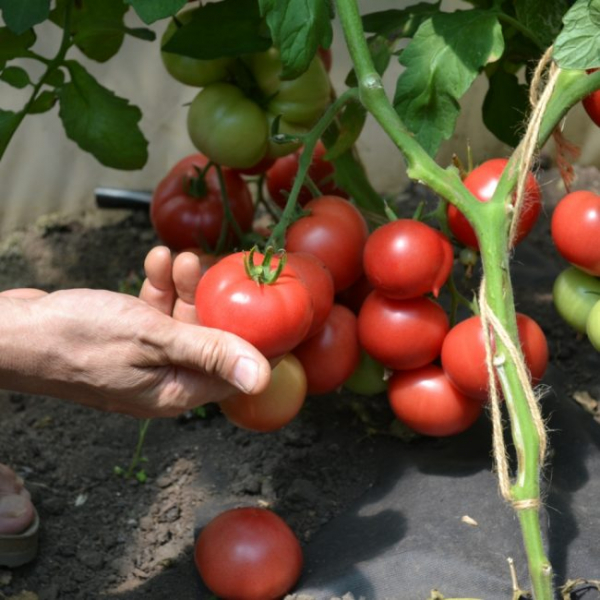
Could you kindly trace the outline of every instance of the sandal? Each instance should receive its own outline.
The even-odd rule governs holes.
[[[40,520],[37,512],[34,508],[34,519],[27,529],[20,533],[16,534],[0,534],[0,566],[12,568],[21,566],[33,560],[37,554],[38,546]]]

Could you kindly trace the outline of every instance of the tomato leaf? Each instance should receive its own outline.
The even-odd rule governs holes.
[[[526,86],[519,83],[517,76],[504,70],[503,68],[498,68],[489,78],[489,88],[484,100],[482,108],[483,121],[488,130],[494,134],[499,140],[515,148],[520,140],[520,135],[529,110],[528,90]]]
[[[38,114],[46,112],[52,109],[56,103],[57,99],[57,95],[55,91],[44,90],[46,91],[42,91],[29,108],[28,113],[31,114]]]
[[[59,91],[60,108],[59,113],[67,136],[78,144],[82,149],[91,153],[104,165],[115,168],[130,170],[141,168],[147,160],[147,142],[138,126],[142,114],[140,110],[101,85],[76,61],[67,61],[66,65],[71,76],[71,81],[67,82]]]
[[[560,68],[567,69],[583,69],[595,67],[600,67],[600,25],[597,17],[600,10],[600,1],[578,0],[565,15],[563,21],[565,25],[555,41],[553,57]]]
[[[9,60],[20,57],[25,56],[27,50],[36,42],[36,36],[33,30],[29,30],[22,34],[16,34],[6,27],[0,27],[0,63]]]
[[[113,57],[119,50],[122,44],[126,30],[123,19],[128,7],[120,0],[104,0],[100,2],[89,2],[75,3],[71,10],[71,31],[75,43],[80,50],[89,58],[100,62],[104,62]],[[56,8],[51,12],[50,19],[62,28],[64,24],[66,5],[72,0],[57,0]]]
[[[10,85],[18,89],[22,89],[28,86],[31,82],[28,73],[23,68],[15,66],[8,66],[0,74],[0,79]]]
[[[333,145],[328,149],[324,156],[325,160],[332,161],[338,158],[347,151],[350,150],[359,137],[365,124],[367,113],[363,106],[358,102],[350,102],[339,117],[339,133],[337,138]]]
[[[164,51],[200,59],[210,59],[266,51],[271,45],[271,41],[264,29],[257,3],[253,0],[223,0],[216,3],[209,3],[195,10],[191,20],[178,29],[162,48]]]
[[[288,0],[283,2],[275,0],[259,0],[261,14],[265,17],[273,39],[273,44],[279,49],[283,66],[281,79],[294,79],[306,71],[317,51],[318,47],[329,48],[331,44],[333,34],[330,17],[329,3],[322,0]]]
[[[187,0],[126,0],[127,4],[131,5],[142,21],[147,24],[150,24],[161,19],[174,15],[186,4]]]
[[[4,22],[10,30],[18,35],[25,33],[28,30],[47,19],[50,11],[50,0],[0,0],[0,7]]]
[[[363,27],[366,32],[375,33],[390,39],[397,39],[413,37],[420,26],[425,20],[431,17],[439,12],[439,2],[434,4],[428,3],[421,3],[402,9],[393,9],[367,14],[362,17]]]
[[[392,46],[388,39],[379,35],[375,35],[367,40],[369,50],[375,69],[379,75],[383,75],[389,64],[392,54]],[[358,87],[358,81],[354,69],[352,69],[345,79],[345,84],[349,87]]]
[[[562,19],[571,4],[568,0],[553,0],[551,3],[546,0],[513,0],[517,18],[522,25],[529,30],[534,38],[538,41],[540,46],[544,48],[550,46],[562,28]]]
[[[21,114],[10,111],[0,109],[0,157],[1,159],[14,133],[18,127],[22,118]]]
[[[400,61],[406,68],[397,81],[394,106],[404,123],[431,156],[436,154],[441,142],[452,135],[460,109],[459,100],[469,88],[483,66],[500,58],[504,49],[501,25],[495,16],[481,10],[476,9],[449,13],[440,13],[423,22],[413,38],[401,55]]]

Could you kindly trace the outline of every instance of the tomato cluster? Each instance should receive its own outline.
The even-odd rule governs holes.
[[[572,265],[558,275],[553,288],[553,299],[557,311],[568,324],[579,333],[586,333],[593,346],[600,351],[600,251],[598,243],[600,236],[600,196],[590,191],[581,190],[569,193],[560,200],[553,213],[551,224],[551,234],[556,248],[561,256]]]

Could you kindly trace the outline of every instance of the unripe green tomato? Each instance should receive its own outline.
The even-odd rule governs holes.
[[[368,396],[372,396],[383,392],[387,390],[387,381],[384,379],[385,375],[385,367],[369,355],[363,350],[361,350],[361,358],[358,366],[349,378],[343,384],[346,389],[357,394]]]
[[[600,280],[573,267],[569,267],[560,274],[555,281],[553,288],[553,299],[556,310],[566,323],[578,332],[585,333],[588,317],[592,309],[600,298]]]
[[[218,164],[234,168],[249,168],[258,163],[265,155],[268,148],[269,134],[267,119],[263,110],[254,102],[246,97],[239,88],[231,84],[218,82],[208,85],[195,97],[189,108],[187,119],[188,133],[192,142],[198,150]]]
[[[301,146],[301,142],[276,143],[271,139],[272,125],[277,115],[267,113],[267,118],[269,130],[269,143],[267,152],[267,156],[274,158],[280,158],[288,155],[298,150]],[[288,123],[285,119],[280,119],[278,125],[278,133],[294,136],[301,136],[306,134],[309,130],[308,128]]]
[[[591,343],[596,350],[600,352],[600,300],[598,300],[591,309],[587,319],[586,332]]]
[[[245,59],[263,95],[267,98],[271,98],[266,107],[267,112],[280,116],[289,124],[311,127],[321,116],[330,102],[331,96],[331,86],[328,75],[321,60],[316,55],[304,74],[293,80],[280,80],[280,75],[282,67],[278,51],[273,48],[265,52],[249,55]]]
[[[225,79],[229,75],[228,71],[234,59],[229,57],[210,60],[203,60],[172,53],[161,51],[161,56],[165,67],[171,76],[178,81],[190,86],[201,87]],[[161,39],[161,48],[165,45],[178,29],[175,19],[171,19]],[[194,9],[182,11],[176,18],[183,25],[187,24],[198,9]]]

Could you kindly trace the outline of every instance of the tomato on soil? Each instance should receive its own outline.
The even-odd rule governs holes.
[[[275,513],[263,508],[245,507],[232,509],[221,513],[206,525],[198,537],[195,546],[195,563],[199,573],[207,587],[222,600],[278,600],[283,597],[294,587],[300,576],[303,564],[302,550],[297,538],[287,524]]]

